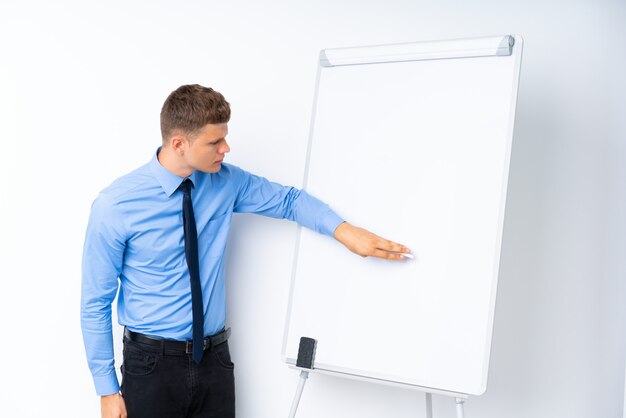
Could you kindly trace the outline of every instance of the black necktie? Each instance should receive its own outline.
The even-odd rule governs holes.
[[[186,258],[190,274],[190,283],[192,299],[193,328],[192,349],[192,357],[194,361],[199,364],[203,355],[204,321],[202,297],[202,292],[199,275],[198,248],[197,233],[191,195],[191,189],[193,184],[189,178],[182,182],[180,188],[184,191],[183,202],[183,218],[184,230],[185,250]]]

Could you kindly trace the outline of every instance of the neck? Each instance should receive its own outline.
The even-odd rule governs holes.
[[[188,177],[194,172],[193,168],[189,167],[181,157],[173,151],[171,147],[167,146],[163,146],[160,151],[157,157],[160,164],[169,171],[174,174],[182,178]]]

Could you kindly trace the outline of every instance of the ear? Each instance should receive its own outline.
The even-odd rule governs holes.
[[[188,144],[188,142],[184,136],[180,134],[176,134],[171,137],[169,141],[173,151],[177,154],[179,155],[183,155],[187,148]]]

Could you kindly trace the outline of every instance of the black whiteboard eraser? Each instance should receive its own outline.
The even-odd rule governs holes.
[[[314,360],[317,341],[314,339],[306,337],[301,337],[298,351],[298,355],[296,365],[298,367],[312,369],[313,367]]]

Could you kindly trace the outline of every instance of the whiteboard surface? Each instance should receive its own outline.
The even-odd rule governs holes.
[[[330,67],[320,67],[305,190],[327,202],[347,221],[410,247],[417,259],[398,262],[359,257],[347,251],[337,242],[300,227],[283,349],[283,360],[294,364],[301,335],[318,340],[315,368],[359,376],[460,393],[479,395],[486,389],[510,151],[521,54],[521,39],[516,37],[512,55],[427,60]]]

